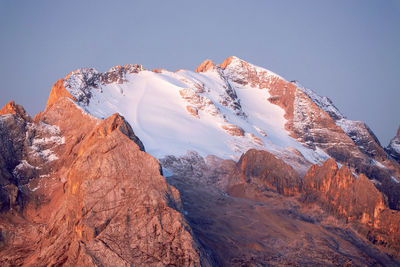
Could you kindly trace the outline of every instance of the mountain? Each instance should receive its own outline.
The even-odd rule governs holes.
[[[132,126],[139,137],[145,144],[149,153],[159,159],[169,155],[183,156],[187,151],[196,151],[202,156],[213,155],[223,158],[237,159],[250,148],[266,150],[284,160],[303,176],[312,164],[321,163],[330,157],[347,166],[357,175],[361,173],[380,184],[379,189],[387,195],[390,207],[400,209],[399,194],[393,194],[390,188],[400,181],[400,169],[398,164],[389,158],[376,137],[364,122],[347,120],[328,98],[319,96],[311,90],[303,87],[296,81],[289,82],[275,73],[248,63],[236,57],[230,57],[218,66],[208,59],[198,67],[195,72],[184,70],[173,72],[165,70],[148,71],[137,65],[116,66],[104,73],[100,73],[94,69],[78,69],[68,75],[54,86],[50,95],[48,106],[58,97],[66,95],[77,102],[84,111],[100,119],[105,118],[115,113],[122,114]]]
[[[116,66],[103,74],[92,68],[77,69],[55,83],[51,90],[46,108],[32,119],[21,106],[11,102],[0,110],[0,205],[0,261],[2,265],[114,265],[118,266],[133,265],[224,266],[239,265],[400,265],[400,169],[396,152],[396,136],[385,151],[369,127],[364,122],[348,120],[329,100],[302,86],[296,81],[289,81],[270,71],[233,56],[218,65],[207,59],[195,71],[181,70],[174,72],[162,69],[150,71],[139,65]]]

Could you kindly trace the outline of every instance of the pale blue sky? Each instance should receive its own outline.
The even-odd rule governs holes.
[[[400,0],[372,1],[363,0],[323,1],[319,0],[287,1],[238,0],[204,1],[94,1],[22,1],[0,0],[0,107],[11,100],[23,105],[32,116],[44,108],[52,83],[78,67],[94,67],[103,72],[113,66],[134,63],[142,64],[146,68],[165,68],[171,70],[182,68],[193,69],[207,57],[220,64],[226,57],[234,55],[252,63],[270,69],[289,80],[298,79],[303,85],[331,98],[337,107],[351,119],[366,121],[384,145],[393,137],[400,123]]]

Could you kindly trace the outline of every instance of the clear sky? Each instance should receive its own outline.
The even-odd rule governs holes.
[[[232,55],[268,69],[290,80],[296,79],[305,86],[332,99],[335,104],[348,118],[367,122],[385,147],[395,134],[400,121],[400,0],[373,1],[363,0],[324,1],[320,0],[284,1],[249,0],[245,1],[234,0],[194,1],[187,0],[133,1],[107,1],[91,0],[69,1],[22,1],[0,0],[0,107],[12,100],[24,106],[32,116],[43,109],[52,85],[60,78],[80,67],[94,67],[100,71],[105,71],[111,67],[128,63],[141,64],[147,69],[162,68],[173,70],[182,68],[194,70],[204,59],[211,59],[217,63]]]

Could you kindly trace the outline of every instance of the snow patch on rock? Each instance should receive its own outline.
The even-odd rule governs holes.
[[[46,161],[53,161],[58,159],[57,155],[54,152],[54,147],[65,144],[65,137],[60,135],[60,128],[55,125],[50,125],[43,122],[39,122],[38,124],[29,123],[27,126],[28,130],[26,134],[26,139],[30,141],[29,152],[32,156],[36,157],[40,157],[42,159]],[[31,139],[30,138],[30,133],[35,133]]]
[[[20,170],[18,169],[28,168],[35,169],[38,167],[33,166],[30,164],[25,160],[21,160],[19,164],[16,166],[14,170]]]

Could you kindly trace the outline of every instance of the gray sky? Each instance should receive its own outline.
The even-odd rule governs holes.
[[[24,106],[32,116],[44,108],[52,85],[60,78],[80,67],[94,67],[100,71],[105,71],[113,66],[129,63],[138,63],[149,69],[160,68],[175,70],[182,68],[194,70],[207,57],[217,63],[232,55],[268,69],[290,80],[296,79],[305,86],[332,99],[335,105],[349,118],[366,122],[385,146],[394,135],[400,123],[400,0],[370,1],[365,0],[323,1],[319,0],[311,1],[220,0],[184,1],[98,1],[22,1],[0,0],[0,107],[12,100]]]

